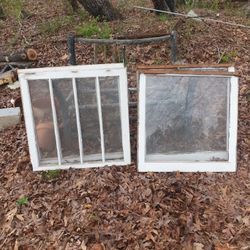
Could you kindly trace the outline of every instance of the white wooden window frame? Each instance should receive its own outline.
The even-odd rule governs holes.
[[[62,169],[77,168],[88,168],[121,165],[127,165],[131,163],[130,143],[129,124],[128,101],[127,71],[123,64],[101,64],[97,65],[92,65],[70,66],[47,68],[27,69],[19,70],[18,72],[21,89],[25,122],[32,166],[34,171]],[[52,80],[65,78],[72,79],[73,87],[74,100],[76,111],[76,119],[79,144],[80,158],[80,163],[68,163],[66,164],[62,163],[62,154],[58,126],[56,116],[56,111],[53,93]],[[93,76],[96,80],[96,84],[97,102],[100,125],[100,129],[101,139],[102,161],[95,161],[89,156],[83,157],[83,149],[81,129],[77,91],[75,78],[87,78]],[[39,151],[35,128],[34,118],[32,109],[32,105],[28,81],[31,80],[48,80],[51,101],[53,120],[55,132],[56,145],[58,161],[46,159],[45,161],[41,162],[39,158]],[[123,155],[123,159],[119,160],[115,160],[115,159],[120,157],[114,153],[109,154],[114,156],[114,160],[105,160],[105,154],[102,113],[100,91],[99,77],[108,77],[110,76],[115,76],[119,77],[118,87],[120,112]],[[85,160],[90,162],[83,161]]]
[[[227,144],[229,157],[228,161],[199,161],[199,157],[204,159],[204,155],[199,155],[202,153],[193,154],[189,161],[182,161],[178,158],[180,154],[175,158],[177,159],[173,161],[173,156],[169,155],[172,161],[166,161],[167,154],[162,160],[160,155],[154,155],[151,162],[146,160],[146,89],[146,80],[147,74],[143,73],[139,74],[139,91],[138,130],[138,169],[139,172],[171,172],[175,171],[186,172],[232,172],[236,171],[237,163],[237,141],[238,107],[238,78],[234,76],[223,75],[223,72],[219,75],[204,74],[200,75],[189,73],[191,74],[185,74],[181,73],[174,74],[159,74],[166,76],[189,76],[202,77],[206,76],[213,77],[222,77],[229,78],[229,110],[227,119],[228,121],[228,140]],[[230,66],[227,72],[234,72]],[[224,153],[222,152],[218,152],[218,156]],[[189,154],[185,154],[185,158],[187,158]],[[207,155],[208,159],[209,155]]]

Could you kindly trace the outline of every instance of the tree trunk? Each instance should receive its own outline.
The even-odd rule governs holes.
[[[175,10],[175,0],[152,0],[152,2],[154,6],[154,8],[158,10],[162,10],[167,11],[168,9],[169,8],[171,12],[174,12]],[[160,14],[160,12],[156,12],[156,14]]]
[[[171,12],[175,12],[175,0],[165,0],[167,4],[169,9],[170,9]]]
[[[70,5],[71,5],[74,12],[76,12],[78,9],[79,8],[77,0],[69,0]]]
[[[0,20],[5,20],[6,18],[5,12],[4,11],[2,7],[0,5]]]
[[[121,14],[115,9],[109,1],[110,0],[78,0],[78,1],[89,13],[95,17],[100,17],[105,19],[109,21],[115,20],[121,18]]]

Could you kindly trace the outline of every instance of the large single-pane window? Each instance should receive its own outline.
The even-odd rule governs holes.
[[[181,72],[178,74],[140,74],[139,115],[139,148],[138,152],[139,166],[139,171],[231,171],[235,170],[236,164],[236,142],[237,120],[237,78],[221,73],[221,75],[206,75],[206,71],[201,74],[190,73],[183,74]]]
[[[129,130],[127,86],[126,70],[122,64],[111,64],[109,65],[96,65],[20,70],[19,75],[24,106],[24,112],[29,144],[31,158],[34,170],[44,170],[60,168],[79,167],[96,167],[116,165],[124,165],[130,163],[130,153]]]

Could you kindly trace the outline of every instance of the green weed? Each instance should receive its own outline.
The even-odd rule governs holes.
[[[28,198],[26,196],[22,196],[24,197],[19,198],[16,202],[18,206],[25,205],[29,204],[28,203]]]
[[[101,28],[101,31],[100,38],[105,39],[111,38],[110,37],[112,33],[112,31],[108,23],[106,22],[104,22]]]
[[[164,60],[162,59],[156,59],[154,62],[154,64],[159,65],[163,64],[164,62]]]
[[[43,179],[48,180],[53,180],[59,177],[60,175],[60,170],[49,170],[42,173],[42,175]]]
[[[197,21],[192,19],[190,19],[186,22],[185,26],[185,30],[183,31],[183,35],[186,39],[190,39],[193,35],[195,32],[195,28],[196,30],[197,25],[199,25]]]
[[[159,15],[159,17],[160,21],[165,22],[168,20],[169,20],[169,15],[165,14],[164,15],[163,13]]]
[[[121,0],[117,2],[117,8],[122,11],[124,11],[124,9],[128,7],[128,4],[126,0]]]
[[[94,222],[99,222],[101,220],[99,216],[94,212],[93,213],[89,215],[89,220],[93,221]]]
[[[228,63],[232,61],[233,61],[233,59],[237,56],[237,52],[236,51],[232,51],[228,53],[225,53],[221,58],[219,63]]]
[[[15,33],[14,34],[9,40],[9,42],[10,46],[14,46],[17,45],[20,38],[19,37],[18,31]]]
[[[38,28],[39,29],[41,33],[46,34],[54,34],[58,32],[61,28],[73,23],[74,21],[74,17],[72,16],[65,16],[63,17],[58,17],[50,21],[46,21],[46,22],[40,24]]]
[[[219,9],[219,0],[213,0],[213,2],[212,0],[210,4],[208,4],[208,8],[209,8],[216,11]]]
[[[3,14],[7,16],[11,16],[16,18],[19,19],[21,18],[21,14],[23,9],[23,0],[1,0],[0,3],[0,8],[2,8],[3,12]]]
[[[180,5],[184,6],[189,9],[194,8],[203,8],[213,10],[215,11],[219,9],[220,5],[220,1],[218,0],[210,0],[212,1],[204,0],[180,0],[176,2]]]
[[[186,7],[191,8],[195,5],[196,1],[194,0],[178,0],[176,1],[177,5],[185,5]]]
[[[228,16],[236,16],[240,17],[247,18],[248,15],[246,9],[245,9],[241,6],[234,5],[236,4],[230,1],[227,1],[223,6],[223,13],[227,15]]]
[[[111,37],[112,31],[107,22],[105,22],[99,23],[96,19],[94,20],[89,22],[85,24],[83,25],[85,26],[78,26],[76,29],[77,34],[78,36],[82,36],[86,38],[89,38],[95,36],[102,39],[107,39]]]
[[[219,4],[218,0],[214,0],[210,2],[206,1],[205,2],[199,1],[198,2],[193,4],[192,8],[200,8],[212,10],[217,11],[219,8]]]
[[[91,22],[87,24],[86,25],[77,27],[76,29],[77,35],[82,36],[87,38],[88,37],[92,37],[92,36],[97,34],[101,31],[100,30],[98,26],[95,22]]]
[[[79,16],[81,21],[87,20],[86,19],[88,16],[87,12],[83,10],[79,9],[77,12],[78,18]]]

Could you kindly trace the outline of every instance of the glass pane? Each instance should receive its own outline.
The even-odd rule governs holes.
[[[76,81],[78,96],[80,119],[82,133],[83,141],[83,155],[84,161],[98,160],[102,160],[101,151],[101,144],[100,133],[99,120],[97,102],[95,82],[95,78],[77,78]]]
[[[121,118],[120,114],[119,91],[119,77],[115,76],[110,77],[101,77],[99,78],[101,97],[102,109],[103,125],[104,135],[105,155],[105,159],[123,159],[122,137],[121,132]]]
[[[52,111],[51,104],[49,89],[49,85],[48,80],[30,80],[28,81],[30,93],[32,105],[34,119],[36,130],[36,134],[38,145],[40,152],[40,156],[41,160],[43,160],[56,157],[55,161],[57,164],[57,155],[55,137],[54,131]]]
[[[184,161],[190,159],[183,154],[197,153],[201,152],[203,158],[204,154],[209,154],[209,159],[205,158],[202,160],[228,160],[228,154],[226,153],[221,156],[210,152],[227,151],[227,137],[228,87],[229,78],[225,78],[210,76],[197,76],[192,77],[188,76],[162,76],[149,76],[146,80],[146,154],[173,155],[173,159],[169,158],[167,160],[174,160],[176,154],[182,154],[181,158]]]
[[[62,153],[62,163],[72,162],[76,163],[80,163],[79,145],[77,128],[75,107],[73,90],[72,79],[55,79],[57,80],[52,80],[54,96],[56,107],[57,118],[58,122]]]

